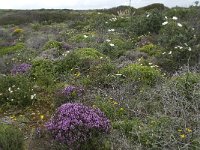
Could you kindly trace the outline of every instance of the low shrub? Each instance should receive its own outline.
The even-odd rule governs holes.
[[[62,104],[69,102],[75,102],[76,99],[77,101],[77,99],[82,97],[84,93],[84,89],[83,88],[71,85],[67,85],[69,86],[66,86],[62,89],[58,89],[60,90],[56,91],[55,96],[55,104],[56,106],[60,106]]]
[[[153,84],[154,86],[156,82],[160,79],[161,79],[161,73],[158,69],[150,67],[151,66],[144,66],[137,64],[131,64],[126,67],[122,68],[119,72],[124,75],[126,76],[127,80],[129,80],[140,83],[140,84],[152,86]]]
[[[49,60],[45,60],[41,59],[42,60],[35,60],[33,61],[31,70],[30,74],[32,79],[39,85],[48,87],[54,84],[57,76],[55,71],[55,67],[56,67],[53,62]]]
[[[68,71],[72,69],[77,68],[81,71],[84,72],[88,72],[88,69],[95,65],[99,64],[101,62],[110,60],[106,57],[106,56],[102,54],[95,49],[89,48],[80,48],[82,49],[77,49],[70,53],[62,60],[58,62],[58,64],[59,68],[58,68],[60,72]]]
[[[19,36],[23,34],[24,30],[20,28],[17,28],[13,31],[12,35],[15,36]]]
[[[60,49],[62,48],[62,43],[57,41],[48,41],[44,46],[44,50],[55,48],[59,50]]]
[[[31,83],[29,79],[25,76],[19,75],[13,76],[7,75],[9,76],[1,76],[0,79],[0,104],[5,107],[15,106],[18,107],[25,107],[31,105],[36,99],[36,95],[33,90],[33,83]]]
[[[150,11],[143,15],[135,17],[135,15],[133,18],[131,23],[130,30],[134,32],[135,34],[139,35],[148,34],[149,32],[152,33],[159,33],[160,30],[162,26],[163,21],[162,12],[158,11],[160,10],[154,9]]]
[[[31,69],[31,65],[26,63],[21,63],[23,64],[16,65],[12,68],[11,73],[11,74],[15,75],[18,74],[22,74],[26,73]]]
[[[66,144],[70,147],[75,147],[79,148],[81,147],[81,143],[84,144],[91,140],[93,138],[104,133],[109,133],[110,129],[110,123],[109,121],[103,113],[98,109],[94,109],[79,103],[66,103],[59,107],[56,111],[54,115],[46,124],[47,128],[56,140]],[[92,146],[93,145],[88,145],[88,147]]]
[[[24,45],[23,43],[17,43],[16,45],[12,46],[4,47],[0,48],[0,56],[7,55],[5,54],[15,53],[15,52],[23,50],[25,46]]]
[[[10,125],[1,124],[0,127],[0,149],[5,150],[23,150],[24,148],[24,137],[21,131],[18,129]]]
[[[144,52],[151,56],[160,55],[161,51],[159,47],[153,44],[149,44],[147,45],[142,46],[144,47],[139,48],[139,51]]]
[[[121,107],[118,101],[111,98],[105,99],[100,98],[102,97],[96,97],[96,99],[93,104],[94,109],[95,108],[99,108],[102,112],[104,112],[107,117],[111,120],[114,121],[118,120],[122,120],[122,119],[126,118],[127,111],[126,110],[122,105]]]

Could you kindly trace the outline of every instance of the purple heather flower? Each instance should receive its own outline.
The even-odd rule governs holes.
[[[84,89],[79,87],[71,86],[71,85],[66,87],[62,90],[62,94],[64,94],[64,96],[73,96],[73,94],[74,94],[80,97],[81,96],[83,95]]]
[[[26,73],[27,71],[31,69],[32,66],[31,65],[26,63],[21,63],[23,64],[15,65],[11,71],[11,75],[12,73],[13,75]]]
[[[47,128],[52,134],[55,139],[70,146],[76,142],[83,142],[91,138],[92,138],[92,134],[95,130],[96,133],[109,133],[111,127],[110,122],[106,117],[103,112],[102,113],[99,109],[95,109],[84,105],[79,103],[68,103],[61,105],[56,111],[54,115],[45,125]]]

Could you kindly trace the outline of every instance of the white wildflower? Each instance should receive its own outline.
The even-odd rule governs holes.
[[[171,51],[167,54],[171,55],[172,53],[172,51]]]
[[[188,51],[191,51],[192,50],[190,46],[188,49]]]
[[[167,25],[168,23],[168,21],[164,22],[163,21],[162,25]]]
[[[107,20],[105,23],[108,24]]]
[[[172,19],[174,20],[178,20],[179,19],[175,16],[174,15]]]
[[[114,74],[117,76],[122,76],[122,74]]]
[[[8,89],[9,93],[10,92],[12,91],[10,86]]]
[[[167,15],[166,17],[165,15],[165,19],[168,19]]]
[[[146,18],[147,16],[147,19],[150,15],[151,14],[147,14]]]
[[[36,96],[36,94],[32,94],[34,95],[31,95],[31,99],[34,99]]]
[[[114,29],[108,29],[108,32],[114,32],[116,30]]]
[[[178,23],[176,24],[180,27],[184,26],[180,23]]]
[[[111,42],[111,40],[109,39],[107,39],[106,42]]]
[[[162,53],[163,55],[167,53],[165,52]]]
[[[116,46],[114,44],[110,43],[110,46],[112,47]]]
[[[84,35],[84,38],[88,38],[88,36],[86,35]]]

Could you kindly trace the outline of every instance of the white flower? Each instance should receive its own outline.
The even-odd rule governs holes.
[[[105,23],[108,24],[107,20]]]
[[[172,51],[169,51],[171,52],[167,53],[171,55],[172,53]]]
[[[179,46],[179,49],[183,49],[183,47],[181,46]]]
[[[112,40],[108,39],[107,38],[106,42],[110,42]]]
[[[88,36],[86,35],[84,35],[84,38],[88,38]]]
[[[188,51],[191,51],[192,50],[190,46],[188,49]]]
[[[36,94],[32,94],[34,95],[31,95],[31,99],[34,99],[36,96]]]
[[[116,30],[114,29],[108,29],[109,32],[114,32]]]
[[[0,96],[4,94],[2,93],[0,93]]]
[[[168,23],[168,21],[164,22],[163,21],[162,25],[167,25]]]
[[[152,65],[152,63],[149,63],[149,65]]]
[[[147,19],[150,15],[151,14],[147,14],[146,18],[147,16]]]
[[[167,53],[165,52],[162,53],[163,55]]]
[[[116,46],[114,44],[110,43],[110,46],[112,47]]]
[[[165,19],[168,19],[167,15],[166,17],[165,15]]]
[[[192,30],[195,30],[193,27]]]
[[[117,76],[122,76],[122,74],[114,74]]]
[[[176,24],[180,27],[184,26],[180,23],[178,23]]]
[[[172,19],[174,20],[176,20],[179,19],[175,16],[174,15]]]

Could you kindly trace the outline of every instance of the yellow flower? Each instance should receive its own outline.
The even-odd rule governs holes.
[[[180,129],[178,129],[178,132],[182,132],[182,130]]]
[[[181,138],[183,139],[187,137],[186,136],[185,134],[181,134],[180,137]]]
[[[186,130],[189,134],[190,133],[193,131],[189,128],[186,128]]]
[[[43,120],[44,119],[44,115],[40,115],[40,119]]]
[[[81,76],[80,75],[80,72],[79,72],[74,75],[77,77]]]
[[[119,104],[115,101],[113,101],[113,104],[115,105]]]
[[[125,108],[120,108],[120,111],[123,111],[124,109]]]

